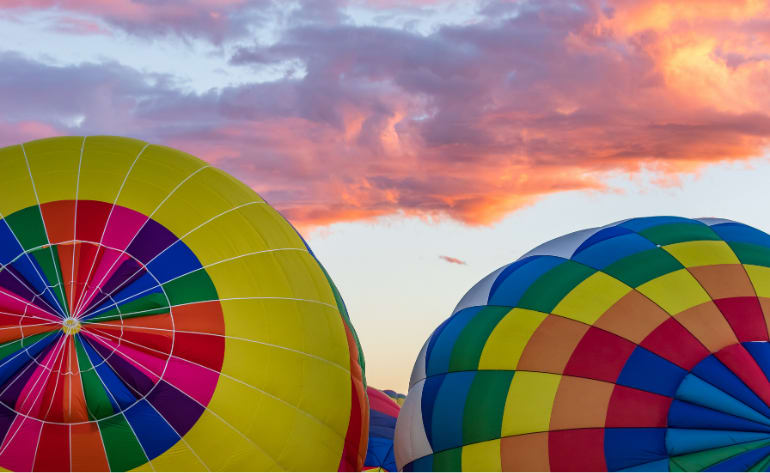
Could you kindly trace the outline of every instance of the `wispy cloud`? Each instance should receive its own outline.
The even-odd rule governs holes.
[[[41,133],[105,133],[130,135],[179,147],[210,161],[246,181],[301,227],[396,214],[452,218],[470,224],[488,224],[544,195],[565,190],[604,188],[603,177],[608,172],[635,172],[647,165],[667,175],[691,171],[710,163],[754,157],[766,152],[770,135],[770,12],[765,2],[616,2],[483,2],[471,22],[454,22],[427,34],[399,28],[356,24],[345,12],[346,2],[302,2],[303,7],[287,13],[275,42],[235,46],[230,63],[247,71],[253,66],[294,63],[299,69],[271,82],[257,82],[195,94],[182,91],[175,77],[148,74],[109,61],[56,68],[15,54],[0,54],[0,112],[3,122],[0,138],[6,145],[31,135],[3,131],[36,123]],[[104,24],[149,36],[181,28],[214,42],[246,35],[249,23],[232,12],[248,7],[238,0],[222,3],[199,0],[184,8],[129,2],[83,1],[57,2],[58,8],[96,17]],[[376,1],[372,9],[405,8],[404,2]],[[36,8],[48,8],[54,3],[37,0]]]
[[[461,265],[465,265],[468,264],[464,261],[457,258],[452,257],[443,255],[439,255],[439,258],[449,263]]]

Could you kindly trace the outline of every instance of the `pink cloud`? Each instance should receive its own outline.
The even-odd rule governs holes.
[[[464,261],[453,257],[443,255],[439,255],[439,258],[449,263],[461,265],[464,265],[468,264]]]

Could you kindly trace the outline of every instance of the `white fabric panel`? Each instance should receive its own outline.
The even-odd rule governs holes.
[[[547,242],[539,246],[525,254],[520,259],[536,255],[549,255],[561,257],[567,259],[571,258],[576,249],[587,239],[604,227],[598,227],[577,231],[557,238]]]
[[[433,453],[425,432],[422,416],[421,401],[425,380],[423,379],[410,389],[397,419],[394,438],[394,451],[396,463],[399,471],[403,470],[404,465],[419,458]]]
[[[427,348],[432,337],[432,334],[425,343],[419,353],[411,374],[409,386],[410,389],[418,382],[425,379],[427,377],[426,372],[426,358]]]
[[[728,219],[716,218],[698,218],[694,220],[696,220],[701,222],[709,226],[726,223],[738,223]]]
[[[457,305],[451,315],[453,315],[464,308],[487,305],[489,298],[489,293],[494,282],[501,272],[511,264],[508,264],[491,273],[485,277],[475,285],[465,294]]]

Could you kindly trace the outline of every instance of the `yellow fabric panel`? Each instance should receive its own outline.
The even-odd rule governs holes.
[[[489,336],[482,351],[479,363],[479,370],[515,370],[522,353],[533,333],[548,314],[521,308],[514,308],[500,320]]]
[[[688,267],[724,264],[737,264],[741,263],[725,241],[689,241],[667,245],[662,247],[678,260],[681,264]]]
[[[770,297],[770,268],[762,266],[752,265],[744,265],[744,266],[755,289],[758,297]]]
[[[155,461],[153,459],[152,461],[142,464],[131,470],[131,471],[136,472],[151,472],[156,471],[153,467],[152,463]]]
[[[247,297],[275,297],[294,298],[322,302],[336,307],[336,302],[328,282],[315,259],[307,251],[289,250],[250,255],[207,267],[206,270],[214,283],[220,299]]]
[[[221,372],[236,379],[268,393],[304,411],[310,416],[318,419],[343,438],[348,424],[346,415],[350,412],[351,405],[350,396],[349,371],[339,366],[291,351],[240,340],[228,339],[223,366]],[[292,376],[285,375],[292,372]]]
[[[501,437],[536,432],[547,431],[549,427],[553,401],[562,375],[523,371],[517,371],[514,375],[506,400],[501,431]]]
[[[168,450],[152,460],[152,465],[156,471],[206,471],[206,467],[200,461],[186,443],[180,440]]]
[[[628,286],[603,272],[596,272],[587,278],[570,291],[553,310],[553,314],[559,315],[591,325],[614,304],[632,289]]]
[[[228,336],[245,338],[304,352],[332,362],[347,370],[350,362],[345,330],[342,319],[337,309],[322,304],[281,299],[244,299],[221,301]]]
[[[268,457],[272,458],[284,469],[299,471],[326,470],[336,470],[344,442],[344,433],[338,436],[332,428],[321,419],[314,418],[292,406],[227,377],[220,377],[219,385],[208,407],[241,432]],[[350,394],[345,398],[335,400],[350,409]],[[257,466],[252,470],[261,470]]]
[[[638,287],[637,290],[664,309],[669,314],[674,315],[689,308],[711,300],[710,297],[691,274],[685,269],[681,269],[664,275],[654,279]]]
[[[466,445],[462,447],[462,451],[461,458],[463,471],[482,471],[497,472],[502,471],[500,449],[500,439],[493,439],[493,440]]]
[[[204,266],[226,259],[254,252],[282,248],[294,248],[305,249],[306,247],[296,232],[276,211],[266,204],[255,204],[242,207],[237,210],[223,214],[185,236],[184,232],[178,235],[194,252]],[[239,228],[237,232],[228,229]]]
[[[114,202],[132,164],[146,144],[141,141],[129,138],[98,136],[86,138],[81,164],[78,200],[95,200],[110,203]]]
[[[117,204],[137,211],[149,217],[158,207],[180,184],[197,170],[207,165],[203,161],[181,152],[157,145],[149,145],[136,162],[118,199]]]
[[[232,192],[227,192],[227,186],[232,185],[222,178],[222,173],[212,168],[206,168],[193,176],[170,197],[156,213],[153,218],[173,232],[175,235],[182,236],[212,218],[247,202],[262,201],[255,193],[245,196],[239,195],[237,200],[230,199]]]
[[[206,410],[184,438],[209,469],[213,471],[236,471],[240,470],[253,471],[271,471],[284,469],[278,465],[267,455],[262,452],[251,442],[238,433],[234,429],[208,410]],[[233,400],[233,402],[247,402],[241,405],[250,405],[251,399],[243,399]]]
[[[83,141],[83,137],[60,137],[29,142],[24,145],[32,176],[41,203],[62,200],[75,200],[78,171]]]
[[[0,161],[4,169],[0,173],[0,188],[3,194],[0,200],[0,213],[4,218],[14,212],[37,204],[37,202],[31,182],[27,165],[22,148],[19,145],[0,149]]]

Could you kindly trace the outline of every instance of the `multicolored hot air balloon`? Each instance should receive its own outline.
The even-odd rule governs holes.
[[[388,390],[381,391],[394,401],[400,406],[403,405],[404,402],[406,398],[406,395],[388,389]]]
[[[397,421],[395,445],[397,464],[406,471],[418,470],[695,471],[765,470],[770,467],[770,349],[767,326],[770,319],[770,236],[749,226],[727,220],[655,217],[633,219],[570,234],[546,243],[482,279],[462,298],[451,317],[438,327],[421,350],[413,371],[408,396]]]
[[[0,431],[0,467],[20,471],[141,470],[318,470],[359,469],[363,464],[368,414],[362,374],[363,362],[354,331],[336,287],[295,230],[255,192],[228,175],[185,153],[135,140],[112,137],[65,137],[37,141],[0,149]]]
[[[393,443],[396,421],[400,407],[386,392],[367,386],[367,392],[370,410],[369,436],[367,453],[364,463],[364,471],[396,471],[396,467],[393,449]]]

